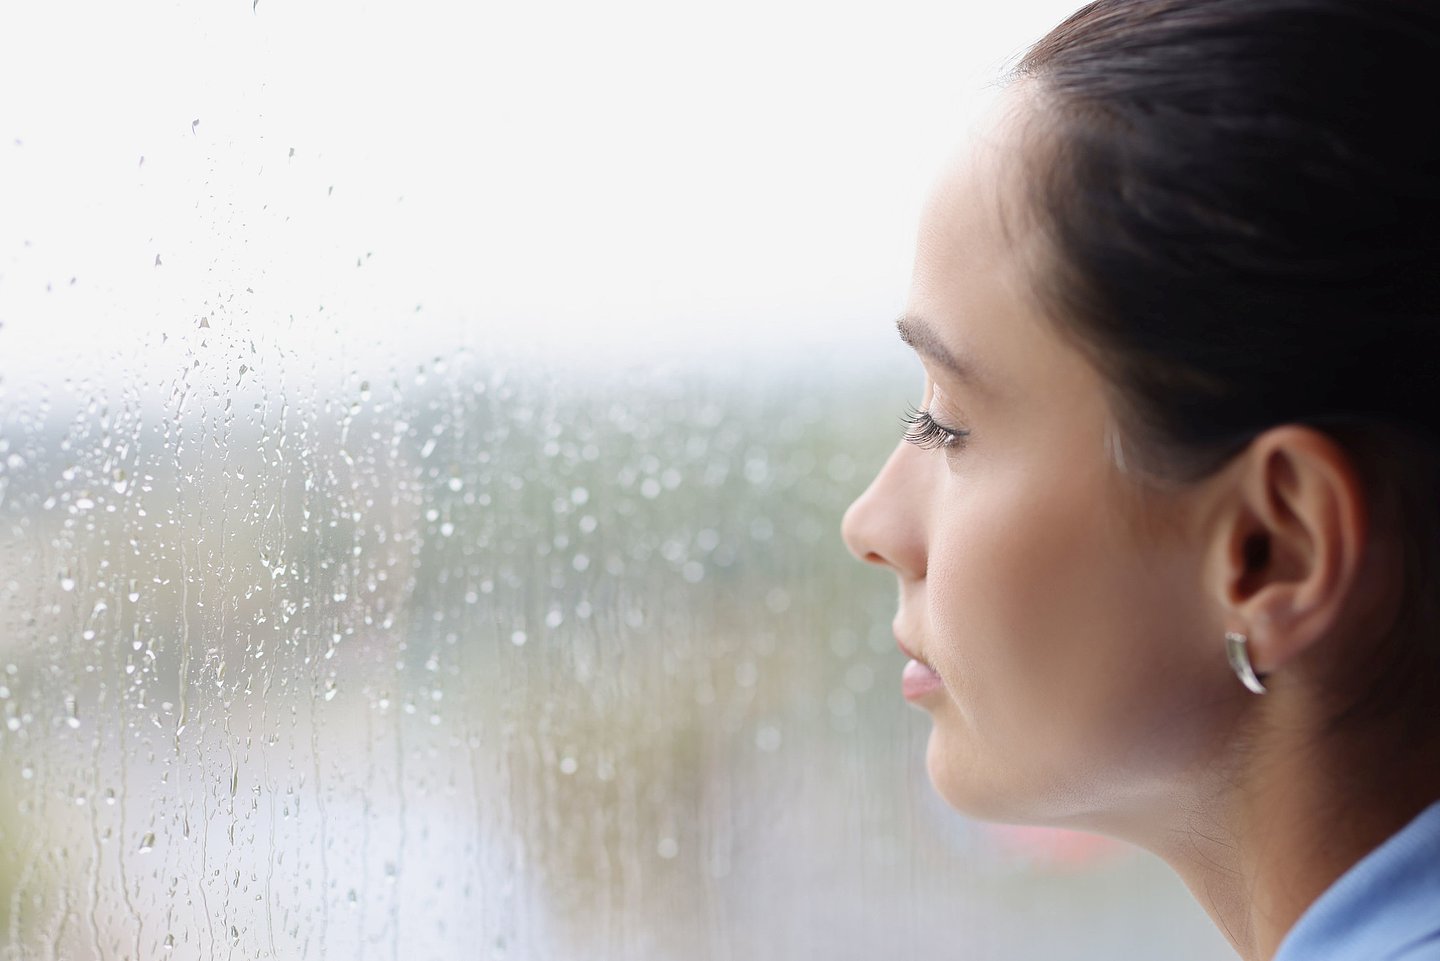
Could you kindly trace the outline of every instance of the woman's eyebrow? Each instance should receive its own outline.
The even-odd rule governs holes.
[[[959,358],[948,349],[930,325],[920,318],[906,314],[897,319],[896,326],[902,341],[921,355],[943,366],[959,380],[983,387],[983,381],[972,365]]]

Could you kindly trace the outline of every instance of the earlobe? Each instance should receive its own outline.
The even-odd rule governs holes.
[[[1335,440],[1314,428],[1284,424],[1257,437],[1223,481],[1231,486],[1222,509],[1214,519],[1209,577],[1224,610],[1227,629],[1247,635],[1249,659],[1256,674],[1274,673],[1328,635],[1343,618],[1364,552],[1369,522],[1363,484],[1349,455]]]

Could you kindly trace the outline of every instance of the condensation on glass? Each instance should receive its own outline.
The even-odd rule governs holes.
[[[857,742],[890,741],[889,796],[905,799],[904,724],[863,717],[892,656],[882,624],[848,599],[834,525],[856,467],[839,413],[816,397],[783,410],[727,383],[597,383],[569,391],[539,371],[523,377],[468,350],[315,389],[312,371],[252,346],[245,328],[216,321],[148,345],[144,370],[173,372],[148,382],[131,372],[3,397],[3,553],[4,877],[9,943],[24,953],[50,944],[62,957],[150,958],[169,948],[194,956],[444,955],[462,945],[522,956],[680,956],[715,938],[749,954],[747,931],[784,888],[810,888],[831,839],[860,823]],[[903,863],[896,809],[867,837],[878,871]]]

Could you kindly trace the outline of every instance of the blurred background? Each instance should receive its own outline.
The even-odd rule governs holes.
[[[893,447],[922,375],[891,326],[903,302],[917,213],[930,178],[987,99],[1004,64],[1071,10],[1071,2],[833,4],[342,4],[231,0],[220,3],[29,4],[0,12],[0,958],[360,958],[677,959],[703,958],[1222,959],[1231,952],[1165,866],[1128,847],[1080,835],[975,825],[943,807],[924,775],[927,719],[900,698],[891,576],[853,562],[838,539],[839,516]]]

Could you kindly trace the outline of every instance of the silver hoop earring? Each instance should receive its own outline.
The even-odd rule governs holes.
[[[1227,653],[1230,665],[1239,679],[1247,689],[1256,694],[1265,694],[1267,690],[1253,669],[1248,652],[1248,638],[1244,634],[1232,631],[1225,634]]]

